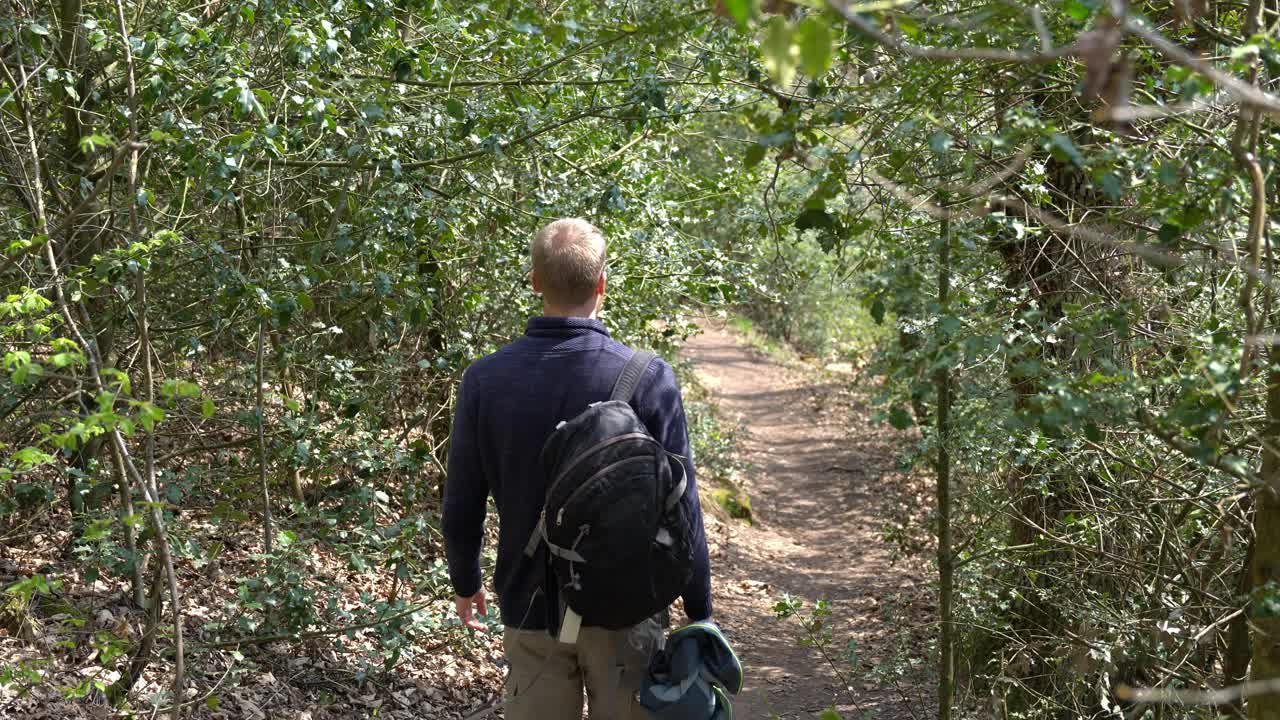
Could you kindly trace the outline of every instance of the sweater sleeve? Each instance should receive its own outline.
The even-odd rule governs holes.
[[[688,484],[682,500],[691,522],[691,549],[693,557],[693,573],[689,584],[683,594],[685,609],[691,621],[708,619],[712,612],[709,553],[705,533],[686,418],[681,395],[672,368],[664,361],[656,360],[657,376],[650,384],[644,398],[642,418],[653,434],[669,452],[680,457],[688,474]],[[673,472],[682,472],[679,468],[673,467]]]
[[[477,396],[470,373],[466,373],[459,387],[451,433],[442,517],[442,527],[451,582],[457,596],[469,597],[480,591],[482,584],[480,558],[487,498],[489,489],[480,464],[478,450],[475,400]]]

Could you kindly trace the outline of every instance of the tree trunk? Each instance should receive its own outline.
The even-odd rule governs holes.
[[[1234,618],[1228,625],[1227,646],[1222,660],[1223,668],[1223,685],[1227,687],[1238,685],[1247,680],[1251,650],[1249,624],[1250,604],[1246,598],[1242,613]],[[1236,588],[1238,595],[1247,598],[1251,585],[1251,569],[1255,541],[1251,537],[1245,559],[1238,579]],[[1243,716],[1243,700],[1236,700],[1224,709],[1223,715],[1237,718]]]
[[[1263,485],[1254,496],[1254,550],[1250,570],[1252,591],[1252,663],[1251,678],[1253,682],[1280,682],[1280,615],[1259,612],[1262,597],[1280,599],[1280,350],[1272,348],[1267,379],[1267,427],[1264,436],[1261,474]],[[1280,720],[1280,691],[1250,696],[1247,704],[1250,720]]]
[[[940,628],[938,696],[938,720],[950,720],[954,686],[954,629],[952,625],[953,585],[953,565],[950,520],[951,505],[950,494],[950,456],[947,448],[951,399],[951,370],[943,365],[939,356],[935,376],[938,397],[936,420],[937,437],[936,488],[937,518]],[[940,237],[938,289],[938,300],[941,317],[948,315],[951,267],[949,219],[941,220]],[[942,330],[938,339],[939,355],[944,357],[948,340],[946,331]]]
[[[1263,612],[1264,600],[1280,600],[1280,349],[1272,343],[1267,354],[1266,426],[1262,443],[1261,482],[1253,497],[1253,552],[1250,564],[1251,593],[1249,608],[1252,639],[1251,680],[1256,683],[1280,682],[1280,614]],[[1256,156],[1260,126],[1257,110],[1242,110],[1232,145],[1233,154],[1251,184],[1252,200],[1249,228],[1250,267],[1257,273],[1266,239],[1267,207],[1265,176]],[[1246,700],[1250,720],[1280,720],[1280,690],[1253,695]],[[1250,336],[1256,336],[1264,321],[1253,318],[1251,295],[1255,281],[1253,273],[1247,277],[1242,295]],[[1262,0],[1251,0],[1246,13],[1244,33],[1248,38],[1263,28]],[[1249,83],[1256,86],[1258,79],[1258,61],[1255,55],[1250,61]],[[1272,307],[1271,287],[1268,283],[1265,307]],[[1245,344],[1246,352],[1255,344],[1247,339]],[[1266,318],[1274,326],[1277,317]],[[1248,370],[1242,360],[1242,373]]]

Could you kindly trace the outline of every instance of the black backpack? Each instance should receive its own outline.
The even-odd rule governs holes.
[[[654,354],[637,350],[624,367],[608,401],[594,403],[577,416],[559,424],[543,446],[540,459],[548,481],[542,516],[525,549],[526,562],[532,562],[541,544],[547,547],[543,588],[547,601],[549,630],[555,633],[567,606],[580,616],[582,625],[615,629],[628,628],[666,609],[685,589],[692,575],[690,520],[681,500],[689,484],[683,459],[670,453],[652,436],[629,403]],[[679,471],[679,480],[673,478],[671,457]]]

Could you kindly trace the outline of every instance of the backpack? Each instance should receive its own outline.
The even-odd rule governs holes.
[[[608,401],[593,403],[573,419],[559,423],[544,445],[539,458],[548,482],[540,520],[525,548],[526,562],[531,562],[541,544],[547,547],[542,587],[548,602],[548,628],[554,635],[567,607],[579,616],[582,625],[616,630],[630,627],[665,610],[685,589],[692,575],[691,520],[681,500],[688,486],[687,470],[680,457],[668,452],[649,432],[630,404],[639,382],[655,355],[637,350],[624,366]],[[671,458],[681,474],[678,480],[673,477]]]

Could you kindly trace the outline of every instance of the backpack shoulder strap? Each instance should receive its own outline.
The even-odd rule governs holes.
[[[641,379],[656,355],[650,351],[636,350],[622,370],[612,390],[610,400],[620,400],[624,402],[630,402]]]

